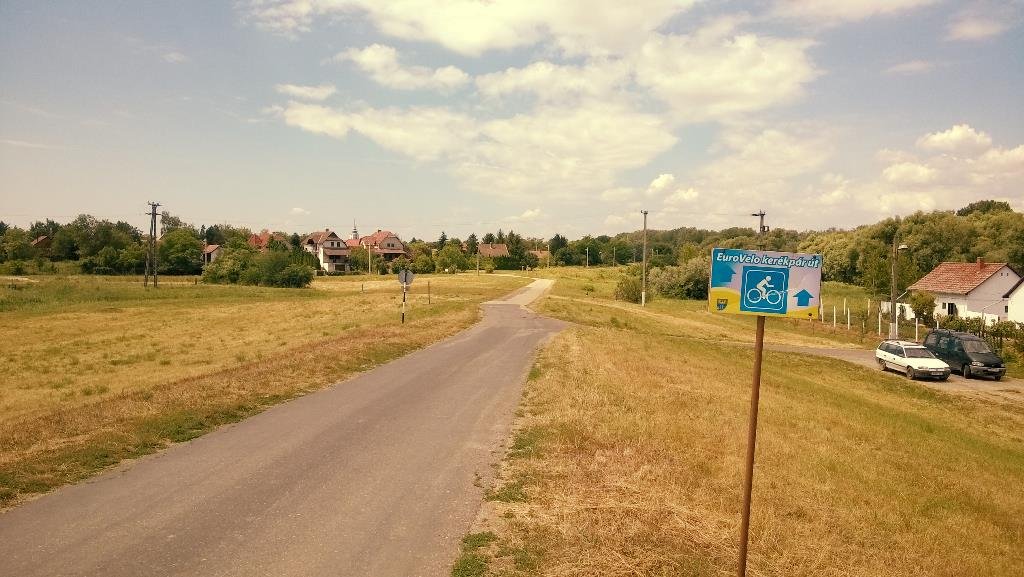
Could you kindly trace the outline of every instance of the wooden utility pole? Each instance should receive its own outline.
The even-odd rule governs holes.
[[[761,380],[765,319],[765,315],[757,315],[756,323],[753,376],[745,467],[744,490],[740,535],[738,577],[746,577],[753,475],[754,471],[757,427],[759,407],[759,395]],[[763,251],[765,244],[764,237],[768,230],[764,223],[765,212],[760,210],[752,215],[760,217],[760,224],[758,233],[759,245]]]
[[[144,287],[148,287],[149,278],[152,274],[154,288],[158,287],[157,260],[156,242],[157,232],[157,209],[161,203],[149,201],[148,204],[152,210],[148,213],[151,218],[150,229],[147,250],[146,264],[144,280]]]

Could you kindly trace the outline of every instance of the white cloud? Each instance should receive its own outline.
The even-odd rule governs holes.
[[[935,179],[935,170],[927,166],[921,164],[909,162],[903,162],[888,166],[883,172],[883,178],[887,181],[897,185],[915,185],[926,184]]]
[[[55,150],[63,148],[63,147],[21,140],[5,139],[0,139],[0,144],[20,148],[48,150]]]
[[[300,207],[295,207],[290,210],[290,214],[293,215],[309,215],[310,211]]]
[[[673,109],[679,119],[694,121],[727,118],[739,114],[753,112],[790,102],[802,95],[804,86],[818,75],[806,52],[812,44],[809,40],[761,37],[751,34],[732,34],[730,27],[713,24],[690,36],[651,35],[636,57],[636,82]]]
[[[351,49],[336,55],[333,60],[340,62],[351,61],[363,71],[371,76],[376,83],[392,88],[405,90],[432,89],[446,91],[455,89],[469,82],[469,76],[457,67],[447,66],[435,69],[419,66],[402,66],[397,51],[392,47],[379,44],[374,44],[362,49]]]
[[[475,56],[489,50],[506,50],[548,41],[570,54],[592,54],[621,52],[637,41],[643,32],[654,30],[674,15],[693,5],[694,0],[639,0],[626,4],[618,0],[491,0],[487,2],[431,0],[409,0],[386,2],[371,0],[249,0],[243,18],[259,27],[279,34],[292,35],[310,30],[315,20],[350,16],[354,14],[365,16],[382,34],[403,40],[433,42],[460,54]]]
[[[647,196],[656,196],[664,193],[675,183],[675,177],[671,174],[659,174],[649,185],[646,192]]]
[[[888,74],[895,75],[910,75],[926,73],[936,68],[936,63],[931,61],[921,60],[913,60],[904,62],[891,66],[884,71]]]
[[[1014,5],[1006,3],[980,2],[974,2],[956,13],[950,20],[947,27],[947,40],[970,41],[983,40],[1000,35],[1018,24],[1020,19],[1019,11]]]
[[[927,135],[918,141],[918,146],[931,151],[935,155],[909,160],[913,155],[892,150],[883,156],[890,158],[903,158],[901,162],[887,166],[881,173],[881,178],[850,185],[854,206],[839,205],[848,211],[856,209],[865,211],[868,219],[880,215],[905,214],[918,210],[950,209],[962,206],[971,201],[986,198],[1020,200],[1020,190],[1024,188],[1024,144],[1013,148],[1005,148],[993,145],[988,135],[964,125],[943,132]],[[965,145],[972,154],[949,154],[963,151]]]
[[[538,207],[534,209],[529,209],[520,214],[520,215],[508,217],[506,220],[510,222],[525,222],[534,221],[545,215]]]
[[[350,111],[291,101],[280,113],[287,124],[312,132],[343,139],[350,129],[359,132],[384,148],[423,162],[444,161],[452,174],[468,189],[493,195],[519,199],[582,198],[611,188],[618,176],[628,170],[639,168],[675,144],[676,140],[663,121],[656,116],[609,103],[596,103],[572,108],[542,107],[530,113],[490,120],[481,120],[443,108],[378,109],[366,108]]]
[[[636,198],[638,194],[637,188],[629,187],[617,187],[613,188],[610,188],[601,192],[600,197],[603,200],[609,202],[622,202],[627,200]]]
[[[665,198],[664,204],[667,206],[676,206],[688,203],[698,198],[700,193],[694,188],[690,187],[691,188],[680,188],[676,190],[671,194]]]
[[[876,16],[888,16],[912,10],[935,3],[939,0],[776,0],[774,4],[774,15],[804,21],[818,25],[835,25],[846,22],[857,22]]]
[[[274,89],[282,94],[305,100],[322,101],[334,94],[337,90],[333,85],[325,84],[317,86],[309,86],[286,84],[277,84]]]
[[[750,191],[785,182],[795,177],[809,173],[822,166],[832,153],[832,147],[827,131],[814,128],[764,128],[755,130],[733,127],[726,130],[722,138],[722,144],[732,152],[708,165],[700,172],[703,177],[718,188],[730,188],[748,195]]]
[[[627,63],[621,60],[598,59],[581,66],[555,64],[547,61],[540,61],[521,68],[509,68],[503,71],[482,75],[476,79],[477,88],[482,95],[489,97],[497,97],[517,93],[525,93],[534,95],[542,102],[563,102],[571,98],[584,97],[606,97],[617,89],[621,88],[629,81],[630,71]]]
[[[956,153],[978,153],[990,148],[992,144],[991,138],[987,133],[977,131],[966,124],[958,124],[945,131],[927,134],[918,139],[917,146],[927,150]]]
[[[163,54],[162,58],[165,62],[174,64],[178,63],[182,63],[188,61],[188,57],[182,53],[177,51],[171,51]]]
[[[834,206],[846,202],[850,196],[850,189],[849,191],[850,180],[839,174],[831,173],[827,173],[822,176],[820,185],[812,188],[812,192],[809,196],[816,199],[818,203],[828,206]]]

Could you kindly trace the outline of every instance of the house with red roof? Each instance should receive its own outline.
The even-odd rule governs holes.
[[[908,290],[927,292],[935,296],[936,304],[935,315],[943,315],[967,317],[981,317],[987,320],[1007,320],[1009,311],[1008,294],[1020,282],[1022,277],[1006,263],[988,263],[979,257],[975,263],[943,262],[922,278],[910,286]]]
[[[356,228],[354,227],[350,238],[345,241],[348,247],[352,249],[361,247],[367,249],[373,256],[382,258],[387,261],[393,260],[401,256],[408,256],[407,248],[397,235],[389,231],[379,229],[374,233],[370,235],[360,237]]]
[[[218,244],[204,244],[202,257],[204,265],[211,263],[221,256],[222,252],[222,247]]]
[[[485,243],[480,243],[478,246],[478,251],[481,256],[486,258],[509,257],[510,255],[507,244]]]
[[[328,272],[349,271],[349,259],[351,255],[351,249],[342,238],[328,228],[323,231],[319,231],[308,234],[301,239],[301,245],[303,249],[317,257],[323,270]]]
[[[287,246],[289,242],[288,237],[281,233],[272,233],[265,229],[263,231],[257,234],[251,234],[248,240],[248,244],[252,247],[261,252],[268,250],[270,243],[275,240],[282,242]]]

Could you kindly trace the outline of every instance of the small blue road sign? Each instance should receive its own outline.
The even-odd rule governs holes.
[[[712,253],[708,300],[710,311],[729,314],[742,314],[758,316],[783,316],[791,318],[808,319],[818,318],[820,301],[822,254],[811,254],[715,248]]]
[[[744,266],[742,270],[742,276],[740,310],[751,312],[765,312],[779,314],[786,314],[789,273],[789,269],[778,267]]]

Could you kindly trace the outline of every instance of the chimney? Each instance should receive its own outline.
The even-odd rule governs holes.
[[[983,269],[985,263],[982,257],[978,257],[976,262],[977,262],[978,269],[979,271]]]

